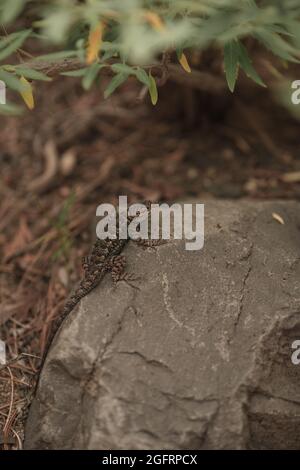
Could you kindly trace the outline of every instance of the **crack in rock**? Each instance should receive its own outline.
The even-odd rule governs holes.
[[[239,303],[239,307],[237,316],[234,322],[233,329],[233,333],[232,337],[229,342],[231,342],[236,333],[238,327],[243,314],[244,308],[244,303],[247,287],[247,283],[250,276],[252,270],[252,266],[251,259],[253,252],[253,244],[251,244],[249,251],[246,257],[243,258],[243,261],[247,261],[249,264],[245,274],[242,281],[242,285],[240,293]]]

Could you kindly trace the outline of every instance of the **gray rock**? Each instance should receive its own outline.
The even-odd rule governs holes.
[[[128,262],[127,271],[140,277],[136,289],[122,282],[115,287],[108,275],[99,287],[83,300],[66,321],[56,338],[45,363],[37,393],[31,407],[27,424],[25,448],[30,449],[229,449],[274,449],[300,449],[300,366],[291,364],[292,342],[300,336],[300,204],[295,202],[218,202],[206,203],[205,247],[200,251],[185,251],[183,241],[171,241],[155,250],[144,250],[131,242],[125,251]],[[271,217],[273,212],[279,213],[286,222],[283,226]]]

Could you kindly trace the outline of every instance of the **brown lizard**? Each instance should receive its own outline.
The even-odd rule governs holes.
[[[121,280],[130,281],[135,280],[132,276],[124,274],[125,266],[126,262],[125,257],[120,254],[130,239],[119,239],[117,229],[117,239],[107,239],[103,240],[97,239],[93,247],[90,255],[83,260],[84,276],[67,301],[62,312],[53,323],[47,341],[44,351],[40,368],[41,369],[53,340],[56,333],[65,319],[79,302],[83,298],[95,288],[99,285],[107,272],[111,272],[112,278],[115,283]],[[162,240],[136,240],[136,242],[144,246],[153,247],[160,244]],[[149,212],[151,202],[145,200],[144,204]],[[135,217],[127,216],[127,225]]]
[[[94,245],[90,255],[83,259],[83,264],[84,274],[78,285],[67,301],[61,313],[52,324],[47,340],[46,346],[44,350],[41,365],[42,367],[54,337],[65,319],[80,301],[84,297],[99,285],[107,272],[111,272],[112,278],[115,283],[121,280],[125,266],[125,257],[120,254],[129,240],[128,239],[102,240],[97,239]]]

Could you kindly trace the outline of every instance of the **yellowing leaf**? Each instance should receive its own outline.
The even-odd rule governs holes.
[[[35,104],[34,101],[32,86],[31,85],[26,78],[22,76],[20,79],[20,83],[22,84],[22,89],[20,92],[21,95],[28,108],[31,110],[34,109]]]
[[[179,61],[182,67],[187,73],[191,73],[192,71],[190,67],[187,59],[184,53],[182,53],[179,59]]]
[[[103,25],[101,21],[97,26],[90,31],[88,41],[87,54],[86,61],[88,65],[92,64],[95,60],[97,60],[100,49],[101,49],[103,33]]]
[[[154,106],[157,104],[158,98],[158,92],[156,82],[152,75],[150,73],[149,78],[149,92],[151,99],[151,101]]]
[[[272,216],[274,220],[275,220],[282,225],[285,225],[284,219],[278,214],[276,213],[272,213]]]
[[[162,20],[156,13],[148,11],[147,10],[144,14],[145,19],[147,20],[152,27],[158,31],[161,31],[165,29],[165,26]]]

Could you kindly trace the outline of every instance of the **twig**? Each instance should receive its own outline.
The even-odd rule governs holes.
[[[39,359],[41,358],[38,356],[26,353],[22,353],[20,354],[14,358],[10,360],[7,364],[3,365],[0,366],[0,371],[5,369],[9,369],[10,370],[9,366],[12,366],[21,359],[25,357],[23,356],[33,357]]]
[[[17,432],[13,429],[12,430],[12,431],[16,438],[18,443],[18,450],[22,450],[23,446],[22,445],[22,441],[20,437]]]
[[[167,80],[170,80],[200,90],[217,94],[222,92],[226,87],[225,81],[221,78],[207,72],[195,71],[188,75],[179,65],[169,63],[169,52],[163,56],[163,63],[156,63],[143,67],[147,71],[151,71],[152,75],[158,78],[159,84],[165,84]],[[35,60],[22,63],[22,65],[43,73],[51,77],[54,77],[64,72],[73,71],[86,67],[86,64],[82,61],[76,58],[68,58],[58,61],[45,61]],[[101,74],[112,76],[114,72],[110,66],[117,62],[114,60],[109,62],[107,67],[105,67],[101,70]],[[162,83],[159,82],[163,79]]]

